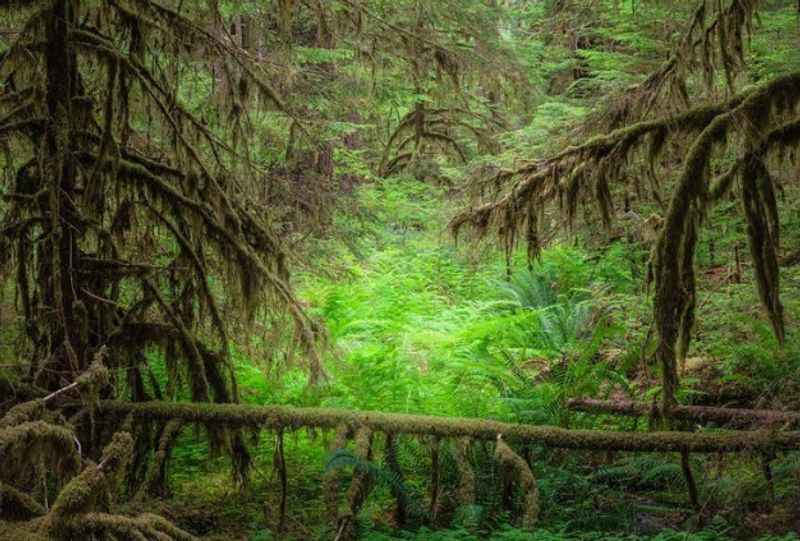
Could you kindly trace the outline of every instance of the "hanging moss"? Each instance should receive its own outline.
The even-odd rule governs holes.
[[[462,437],[455,440],[453,447],[455,460],[459,475],[458,487],[456,491],[456,497],[459,505],[467,506],[474,505],[475,501],[475,472],[471,462],[470,451],[471,439],[467,437]]]
[[[170,453],[178,438],[182,432],[185,425],[182,420],[171,420],[166,423],[161,433],[154,457],[149,465],[145,479],[137,494],[137,498],[143,498],[147,495],[163,496],[167,495],[167,468]]]
[[[374,480],[370,471],[356,465],[351,483],[346,496],[347,502],[347,509],[343,515],[338,518],[336,539],[343,541],[353,541],[356,536],[356,518],[373,487]],[[371,461],[372,447],[372,438],[373,432],[371,428],[364,426],[357,430],[355,436],[355,445],[354,454],[364,463]]]
[[[339,513],[338,476],[339,469],[331,469],[324,474],[322,485],[323,498],[325,502],[326,513],[332,525],[336,525]],[[348,439],[352,431],[347,423],[343,423],[337,426],[335,436],[329,448],[329,453],[334,453],[339,450],[346,448]]]
[[[63,472],[65,476],[77,470],[81,460],[72,432],[66,428],[58,426],[42,421],[32,421],[6,428],[0,428],[0,456],[2,460],[3,470],[0,474],[0,478],[27,479],[27,473],[36,469],[40,464],[44,464],[56,471]]]
[[[694,271],[691,258],[696,240],[695,225],[708,200],[709,187],[708,169],[714,150],[726,141],[729,130],[742,124],[748,127],[745,136],[752,142],[751,147],[756,148],[761,140],[761,133],[750,133],[753,126],[761,125],[771,117],[777,103],[796,102],[800,99],[800,73],[793,73],[775,79],[751,92],[727,113],[717,116],[694,141],[685,159],[655,250],[654,264],[656,288],[655,299],[655,318],[660,338],[657,355],[662,367],[664,410],[674,406],[678,379],[676,362],[680,351],[680,342],[689,342],[679,337],[693,316]],[[765,304],[780,341],[783,316],[778,303],[770,302]],[[773,301],[775,293],[767,277],[770,260],[761,256],[756,265],[764,271],[764,283],[771,292],[766,301]],[[764,230],[761,223],[754,223],[760,211],[749,207],[748,223],[756,224],[749,229],[751,238]],[[745,207],[755,204],[757,193],[747,192]],[[766,242],[757,249],[774,250],[775,242]]]
[[[396,524],[399,529],[403,529],[407,523],[408,505],[408,498],[404,486],[404,475],[399,462],[398,452],[397,437],[393,434],[387,432],[385,443],[385,461],[393,477],[393,481],[390,487],[392,494],[395,499],[396,505],[394,517]]]
[[[532,472],[526,461],[514,452],[505,442],[501,436],[498,436],[495,449],[495,458],[503,465],[511,470],[515,473],[517,482],[524,496],[522,523],[524,529],[533,530],[538,520],[539,512],[539,493],[537,484]]]
[[[772,177],[759,159],[753,158],[744,166],[740,177],[741,199],[747,221],[747,231],[758,291],[762,304],[766,309],[776,337],[781,345],[785,340],[785,328],[783,308],[780,298],[780,274],[778,265],[779,227],[775,194]]]

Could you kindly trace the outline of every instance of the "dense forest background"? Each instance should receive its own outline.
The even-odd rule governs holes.
[[[14,540],[504,540],[794,540],[800,535],[800,110],[800,4],[793,0],[73,0],[0,0],[0,540]]]

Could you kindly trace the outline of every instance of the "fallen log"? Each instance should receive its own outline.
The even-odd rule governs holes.
[[[700,424],[715,423],[721,426],[733,428],[743,428],[757,426],[764,428],[779,428],[783,429],[800,428],[800,413],[776,410],[752,409],[744,409],[683,405],[673,406],[669,413],[670,418],[692,422]],[[581,398],[569,400],[567,406],[570,410],[598,414],[608,414],[635,417],[645,417],[651,414],[652,405],[642,402],[619,400],[602,400]]]
[[[588,430],[571,430],[549,426],[536,426],[470,418],[444,417],[323,408],[300,408],[285,406],[259,406],[234,404],[182,403],[158,401],[145,402],[99,401],[98,410],[103,413],[124,415],[129,414],[142,419],[161,420],[179,419],[193,423],[292,430],[307,427],[334,429],[341,426],[368,427],[374,431],[386,433],[428,435],[445,438],[469,437],[482,440],[495,440],[500,433],[507,440],[534,443],[553,448],[639,452],[669,452],[716,453],[752,451],[800,450],[800,432],[761,430],[730,432],[631,432]]]

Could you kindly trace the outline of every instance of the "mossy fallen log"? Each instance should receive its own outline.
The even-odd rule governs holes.
[[[244,426],[291,430],[306,427],[333,429],[341,426],[368,427],[374,431],[386,433],[427,435],[448,438],[469,437],[482,440],[495,440],[499,433],[507,440],[533,443],[555,448],[639,452],[665,452],[716,453],[752,451],[800,450],[800,432],[767,430],[697,433],[671,431],[659,432],[631,432],[588,430],[571,430],[554,427],[506,423],[482,419],[402,414],[323,408],[298,408],[286,406],[261,406],[226,404],[179,403],[156,401],[135,403],[119,401],[101,401],[98,406],[100,412],[122,414],[129,413],[138,418],[154,420],[182,419],[187,422],[212,425],[221,423],[227,426]]]
[[[800,427],[800,413],[787,411],[759,409],[743,409],[685,405],[673,406],[669,411],[669,416],[674,419],[693,422],[700,424],[712,423],[731,428],[742,428],[758,426],[765,428],[795,429]],[[651,414],[652,405],[643,402],[616,400],[601,400],[581,398],[570,400],[567,405],[569,409],[588,413],[617,415],[633,417],[645,417]]]

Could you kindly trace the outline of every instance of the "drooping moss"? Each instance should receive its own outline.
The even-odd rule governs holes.
[[[522,520],[522,528],[532,530],[535,526],[538,520],[539,514],[539,493],[537,484],[532,472],[526,461],[513,451],[505,442],[501,436],[498,435],[495,450],[495,458],[506,467],[510,469],[515,473],[517,482],[524,496]]]
[[[777,78],[750,92],[727,112],[714,118],[694,140],[684,161],[655,250],[654,264],[656,289],[655,298],[655,318],[659,333],[657,356],[662,367],[663,406],[665,410],[675,405],[675,393],[677,386],[677,360],[681,351],[681,343],[688,343],[688,339],[680,337],[693,317],[694,270],[692,256],[696,239],[696,224],[707,204],[711,181],[708,173],[711,160],[717,147],[724,144],[730,131],[739,126],[744,126],[744,136],[751,148],[759,148],[763,135],[757,128],[773,117],[776,104],[795,103],[800,99],[800,73],[792,73]],[[752,247],[754,238],[762,238],[754,254],[760,290],[768,292],[762,299],[773,323],[778,339],[782,340],[783,317],[777,297],[776,282],[772,273],[777,267],[774,254],[775,241],[762,236],[767,234],[765,221],[772,213],[769,209],[773,207],[768,201],[760,203],[764,193],[768,199],[769,186],[762,186],[762,192],[756,191],[751,174],[742,195],[748,221]]]
[[[163,496],[167,494],[167,486],[166,488],[168,459],[175,442],[185,426],[184,422],[181,419],[169,421],[164,425],[155,454],[149,465],[145,479],[137,494],[137,498],[142,498],[148,495],[154,495]]]
[[[339,478],[337,469],[331,469],[325,473],[322,483],[323,498],[325,502],[326,513],[331,524],[336,525],[339,513],[339,501],[338,486]],[[350,426],[346,423],[342,423],[336,427],[335,437],[331,443],[329,450],[332,453],[345,448],[351,433]]]
[[[347,510],[338,518],[336,538],[342,541],[353,541],[356,536],[356,518],[373,487],[374,481],[372,474],[367,468],[356,466],[350,486],[347,492]],[[371,461],[373,429],[367,426],[363,426],[356,431],[354,454],[365,464]]]
[[[20,424],[38,419],[44,411],[45,403],[41,400],[34,400],[19,404],[10,409],[0,420],[0,429],[7,427],[12,427]]]
[[[455,440],[453,447],[455,459],[459,474],[458,489],[457,487],[456,495],[459,505],[467,506],[475,504],[475,472],[471,462],[470,449],[471,439],[467,437],[462,437]]]
[[[396,503],[394,518],[398,528],[404,528],[407,520],[408,508],[408,498],[404,486],[404,474],[399,462],[397,438],[394,434],[387,433],[385,443],[385,461],[394,479],[390,488]]]
[[[66,428],[41,421],[32,421],[6,428],[0,428],[0,456],[3,468],[0,478],[9,481],[24,479],[43,464],[67,477],[79,467],[81,458],[72,432]]]

